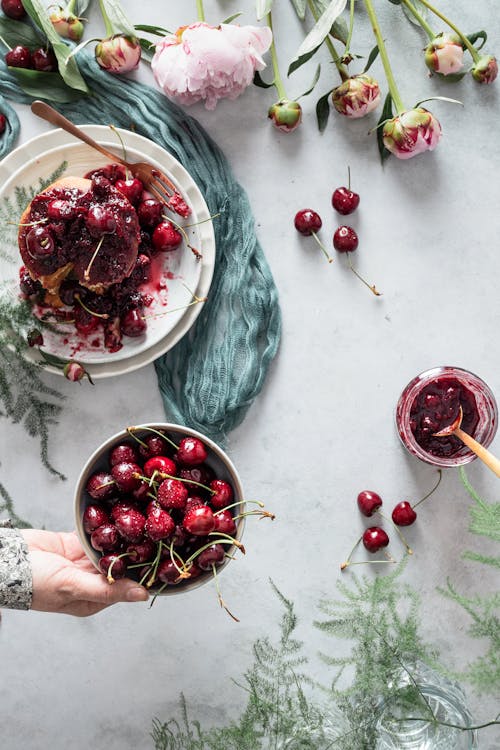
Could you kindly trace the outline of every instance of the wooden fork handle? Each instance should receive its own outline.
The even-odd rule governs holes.
[[[31,109],[34,114],[57,127],[59,127],[98,151],[112,161],[121,163],[125,165],[128,164],[118,156],[110,152],[90,137],[82,130],[45,102],[36,99],[31,105]]]
[[[496,457],[488,450],[468,434],[459,428],[454,431],[454,434],[473,452],[474,452],[479,459],[494,472],[497,477],[500,477],[500,460]]]

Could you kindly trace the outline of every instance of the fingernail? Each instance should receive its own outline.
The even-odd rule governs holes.
[[[148,600],[149,596],[148,592],[145,588],[141,587],[135,587],[128,590],[126,595],[127,601],[132,602],[144,601]]]

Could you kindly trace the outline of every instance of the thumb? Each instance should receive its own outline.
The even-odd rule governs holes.
[[[75,582],[76,586],[77,597],[82,600],[104,605],[109,605],[120,602],[131,602],[146,601],[149,597],[149,592],[145,588],[134,581],[126,578],[117,580],[111,585],[104,576],[84,571],[78,571]]]

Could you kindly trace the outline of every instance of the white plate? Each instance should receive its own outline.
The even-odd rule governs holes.
[[[215,263],[215,240],[207,206],[197,186],[182,165],[163,149],[149,140],[132,132],[118,129],[126,149],[128,161],[148,161],[160,167],[171,179],[192,209],[192,215],[185,221],[176,216],[181,224],[199,223],[187,229],[190,243],[202,253],[202,259],[198,261],[184,242],[176,252],[161,254],[162,291],[155,292],[153,306],[144,310],[149,317],[146,335],[138,338],[123,337],[123,349],[111,354],[98,345],[97,337],[90,336],[88,341],[77,335],[72,326],[66,327],[64,336],[44,334],[44,349],[62,358],[74,358],[83,363],[93,378],[106,377],[126,373],[148,364],[174,346],[193,324],[201,310],[202,303],[186,307],[194,294],[198,297],[207,297]],[[16,222],[16,203],[20,190],[40,192],[40,180],[45,180],[66,161],[63,174],[82,176],[85,172],[108,163],[108,159],[63,131],[58,129],[34,138],[8,155],[0,164],[0,209],[5,211],[6,199],[10,202]],[[18,272],[21,261],[17,247],[17,229],[14,225],[7,246],[3,246],[0,258],[0,276],[17,294]],[[87,125],[81,127],[96,140],[118,154],[122,154],[121,146],[110,129],[104,126]],[[39,358],[38,350],[32,348],[26,355],[33,359]],[[31,195],[21,192],[21,199],[27,204]],[[49,367],[54,372],[60,373],[60,369]]]

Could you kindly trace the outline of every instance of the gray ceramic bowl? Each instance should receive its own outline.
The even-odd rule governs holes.
[[[195,430],[175,424],[157,422],[133,426],[135,433],[140,439],[152,434],[145,428],[150,427],[165,432],[174,442],[186,436],[198,437],[207,448],[208,456],[206,462],[214,471],[217,477],[232,484],[234,492],[234,502],[240,504],[231,510],[235,516],[244,511],[243,490],[237,470],[225,452],[212,440]],[[76,529],[84,550],[95,567],[99,570],[100,553],[91,546],[89,537],[84,530],[82,520],[84,511],[88,505],[95,502],[87,493],[85,487],[90,476],[95,472],[101,470],[109,470],[108,456],[111,449],[116,445],[124,441],[131,442],[130,434],[124,429],[109,438],[97,448],[87,461],[82,470],[77,483],[74,500]],[[184,593],[213,580],[212,572],[206,571],[192,581],[188,579],[176,585],[168,586],[161,591],[161,595]],[[235,537],[239,542],[243,534],[244,519],[236,520],[237,527]],[[225,551],[230,555],[235,554],[236,548],[227,546]],[[226,557],[222,565],[217,568],[218,573],[226,566],[230,559]],[[155,593],[155,586],[150,590]]]

